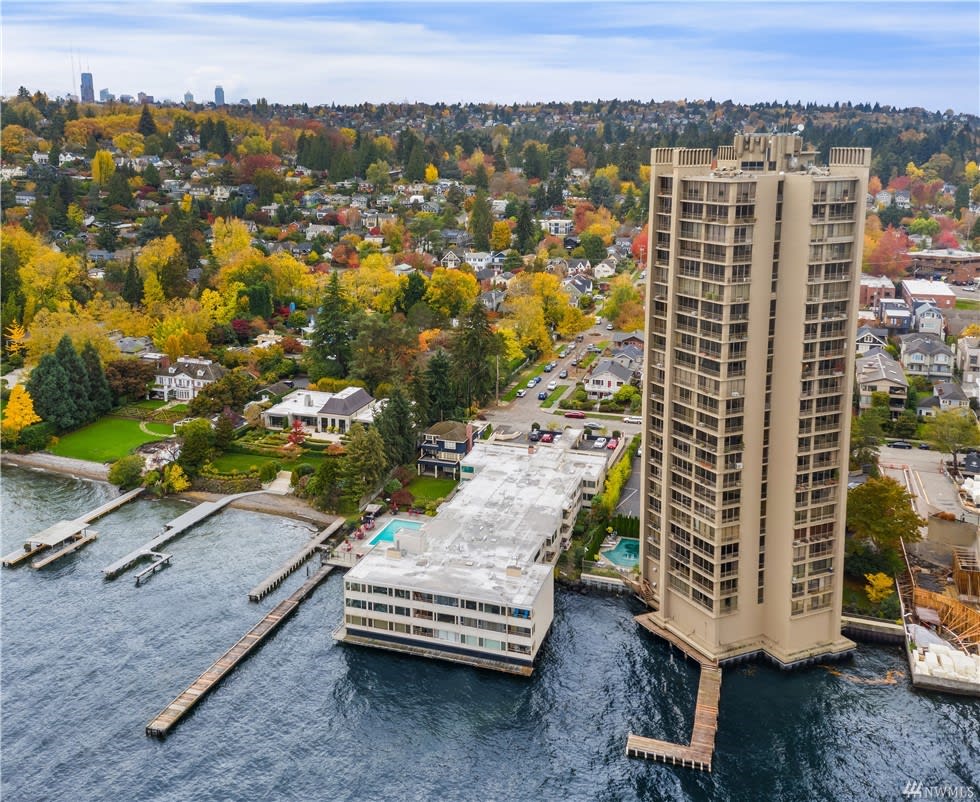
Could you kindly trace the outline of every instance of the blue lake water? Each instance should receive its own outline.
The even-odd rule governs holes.
[[[174,564],[137,589],[131,573],[105,583],[99,569],[158,533],[163,523],[186,509],[182,502],[139,500],[94,524],[101,537],[86,549],[39,573],[25,566],[0,573],[0,701],[2,716],[0,794],[5,802],[49,800],[379,800],[542,800],[619,802],[623,800],[901,800],[907,782],[970,788],[980,799],[980,701],[914,692],[903,675],[907,667],[898,649],[863,646],[849,663],[785,674],[758,663],[725,670],[714,773],[706,774],[625,757],[626,734],[687,740],[697,685],[697,669],[637,627],[632,617],[639,609],[624,599],[558,591],[554,626],[533,678],[525,679],[336,643],[331,636],[341,617],[341,575],[331,576],[281,629],[162,741],[145,737],[145,724],[305,577],[302,570],[259,605],[248,602],[246,592],[308,538],[307,526],[272,516],[227,509],[169,545]],[[15,549],[23,535],[94,507],[114,492],[108,486],[7,467],[0,474],[2,553]]]

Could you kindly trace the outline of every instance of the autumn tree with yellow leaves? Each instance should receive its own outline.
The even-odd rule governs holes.
[[[4,437],[16,440],[20,432],[26,427],[42,420],[35,412],[32,399],[26,388],[20,384],[16,384],[12,389],[4,410],[1,428]]]

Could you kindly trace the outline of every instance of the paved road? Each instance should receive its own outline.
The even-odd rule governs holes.
[[[639,493],[641,478],[641,466],[639,457],[626,457],[632,459],[632,472],[628,481],[622,492],[619,504],[616,509],[617,514],[640,518],[641,497]]]

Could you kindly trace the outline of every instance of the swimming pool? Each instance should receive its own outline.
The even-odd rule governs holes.
[[[394,542],[395,536],[397,532],[403,529],[414,530],[420,529],[423,523],[410,520],[394,518],[388,521],[383,528],[376,533],[368,543],[373,546],[385,542]]]
[[[626,568],[633,568],[639,563],[639,540],[630,538],[621,538],[614,548],[601,552],[603,556],[618,566]]]

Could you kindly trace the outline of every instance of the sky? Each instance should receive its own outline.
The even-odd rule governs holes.
[[[202,0],[193,3],[170,0],[3,0],[0,27],[0,93],[13,95],[20,86],[58,96],[79,92],[79,72],[93,72],[96,96],[102,87],[117,95],[144,92],[158,99],[181,100],[188,90],[199,103],[214,99],[214,86],[223,85],[227,102],[264,97],[271,102],[315,104],[376,102],[520,102],[610,99],[669,100],[866,102],[980,114],[980,2],[880,2],[670,2],[666,0],[547,2],[500,0],[493,2],[375,2],[371,0]]]

